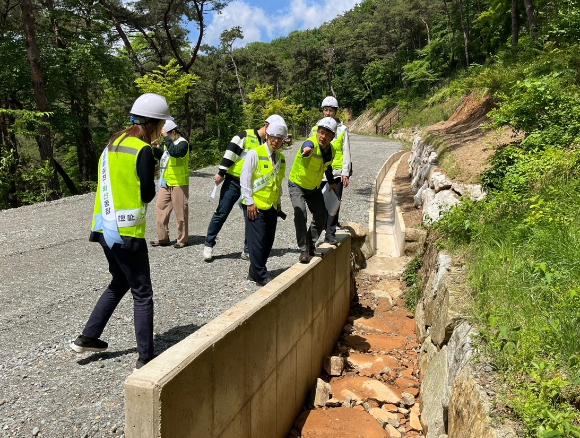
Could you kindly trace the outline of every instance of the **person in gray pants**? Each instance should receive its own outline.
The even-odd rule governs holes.
[[[332,168],[331,164],[334,158],[334,151],[330,144],[334,138],[337,127],[336,121],[330,117],[325,117],[317,122],[317,132],[303,143],[297,153],[290,173],[288,185],[290,198],[293,205],[297,244],[300,251],[299,263],[308,263],[312,256],[322,256],[315,246],[321,231],[325,229],[327,214],[321,189],[322,178],[325,173],[328,181],[333,181]],[[307,230],[307,207],[313,217],[309,228]],[[334,190],[335,186],[330,184],[329,190]]]

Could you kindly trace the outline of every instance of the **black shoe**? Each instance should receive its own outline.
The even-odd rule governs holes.
[[[138,359],[135,366],[135,370],[137,370],[141,368],[152,360],[158,356],[156,355],[154,355],[154,356],[147,360],[145,360],[140,357]]]
[[[309,263],[310,259],[310,256],[308,251],[302,251],[299,256],[299,262],[302,263]]]
[[[324,242],[334,246],[338,244],[338,242],[335,236],[327,234],[325,237]]]
[[[178,243],[175,243],[173,246],[174,248],[179,249],[183,248],[188,245],[186,245]]]
[[[162,241],[158,240],[156,241],[150,241],[151,246],[155,247],[160,246],[165,247],[163,246],[168,246],[170,245],[170,241]]]
[[[75,341],[69,345],[71,349],[78,353],[91,352],[101,352],[106,351],[108,347],[107,343],[99,339],[94,338],[90,338],[83,335],[79,335]]]
[[[256,283],[256,284],[260,286],[264,286],[272,280],[271,277],[268,277],[263,280],[257,280],[252,277],[248,275],[247,279]]]

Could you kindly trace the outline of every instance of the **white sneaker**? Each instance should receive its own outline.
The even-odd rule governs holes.
[[[212,254],[213,248],[208,246],[204,246],[203,255],[204,261],[208,262],[213,260],[213,258]]]
[[[244,251],[242,251],[240,257],[243,260],[249,261],[250,259],[249,253]]]

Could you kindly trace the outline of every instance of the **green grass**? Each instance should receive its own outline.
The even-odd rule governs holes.
[[[461,101],[462,96],[458,95],[447,98],[443,103],[430,104],[426,104],[415,109],[411,109],[405,116],[400,124],[402,127],[427,126],[449,119],[454,112]]]
[[[493,366],[504,376],[513,397],[505,401],[527,426],[529,436],[546,437],[580,437],[580,413],[575,407],[580,400],[580,214],[580,173],[576,164],[580,158],[580,150],[556,158],[547,172],[540,176],[532,169],[526,170],[533,180],[529,192],[510,192],[509,187],[500,192],[490,194],[484,202],[469,203],[454,210],[435,227],[446,237],[447,248],[465,250],[471,285],[476,292],[473,316],[479,325],[481,337],[479,345],[488,356],[493,358]],[[524,168],[517,163],[514,168],[519,173]]]

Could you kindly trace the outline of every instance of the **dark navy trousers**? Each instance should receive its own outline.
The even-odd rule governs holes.
[[[118,244],[114,244],[112,248],[108,247],[101,235],[99,242],[103,248],[104,252],[109,264],[109,270],[112,276],[111,282],[96,304],[83,331],[83,335],[93,338],[99,338],[118,304],[129,289],[132,293],[134,308],[134,324],[137,343],[137,348],[140,358],[146,362],[154,357],[153,328],[153,316],[154,312],[153,295],[147,245],[145,239],[132,239],[132,249],[127,249]]]
[[[206,235],[205,246],[214,247],[216,243],[216,239],[231,211],[236,203],[240,199],[241,191],[240,182],[227,175],[222,184],[218,206],[210,221]],[[244,251],[248,253],[248,248],[245,240],[244,245]]]
[[[243,205],[245,224],[245,230],[250,258],[249,276],[258,281],[262,281],[270,276],[266,267],[267,260],[269,256],[274,242],[277,223],[277,210],[273,207],[267,210],[258,210],[258,217],[254,220],[249,219],[247,213],[247,206]]]
[[[340,205],[335,215],[328,215],[326,225],[326,236],[335,236],[337,226],[339,221],[338,220],[340,209]],[[344,186],[342,181],[342,177],[335,177],[334,180],[334,184],[336,184],[336,187],[334,191],[339,201],[341,201],[342,197],[343,189]]]

